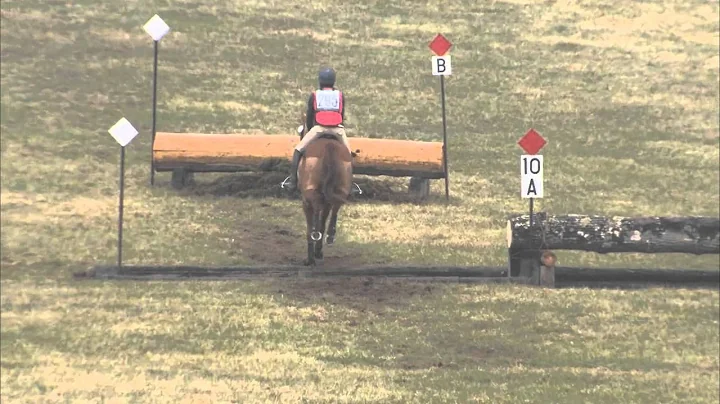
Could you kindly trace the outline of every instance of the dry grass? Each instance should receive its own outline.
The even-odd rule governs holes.
[[[433,197],[422,203],[403,196],[406,179],[356,178],[371,197],[349,205],[341,214],[337,244],[326,251],[326,266],[385,263],[504,265],[504,216],[527,208],[519,193],[516,140],[531,126],[547,137],[545,198],[537,206],[547,212],[619,215],[720,215],[718,6],[716,2],[531,1],[369,2],[354,2],[172,1],[156,7],[149,3],[7,1],[2,2],[0,91],[2,243],[2,401],[211,402],[514,402],[715,402],[718,392],[718,291],[668,290],[631,291],[544,290],[499,286],[433,286],[362,282],[228,283],[71,283],[67,275],[78,268],[115,261],[118,147],[105,130],[125,115],[141,131],[127,152],[125,263],[222,265],[294,263],[303,259],[304,220],[298,202],[283,195],[277,187],[285,175],[197,175],[198,184],[181,193],[170,189],[168,174],[157,175],[156,188],[148,187],[152,45],[140,26],[157,11],[173,28],[160,44],[159,131],[291,133],[320,65],[333,64],[348,98],[349,136],[440,140],[438,79],[430,75],[427,43],[438,30],[451,37],[454,73],[447,81],[451,203],[445,205],[443,181],[432,182]],[[719,268],[718,256],[600,255],[562,252],[560,264],[602,267]]]
[[[138,400],[146,402],[177,402],[182,399],[212,402],[368,402],[526,402],[712,402],[716,397],[718,378],[718,294],[713,291],[648,290],[638,291],[546,290],[499,286],[446,286],[355,280],[342,284],[323,281],[228,283],[96,283],[82,286],[51,282],[16,282],[13,289],[5,288],[2,298],[3,316],[3,400],[7,402],[112,400]]]

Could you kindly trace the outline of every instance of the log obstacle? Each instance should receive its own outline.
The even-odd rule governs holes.
[[[532,227],[529,215],[515,215],[508,218],[507,225],[507,242],[509,258],[508,277],[527,277],[533,279],[532,283],[536,283],[550,286],[554,285],[554,269],[557,262],[557,257],[553,250],[570,250],[592,252],[603,254],[612,253],[682,253],[698,255],[707,254],[720,254],[720,218],[700,217],[611,217],[584,215],[566,215],[552,216],[542,212],[534,214]],[[649,277],[645,271],[643,276]],[[677,275],[682,277],[682,271]]]
[[[123,267],[111,266],[98,266],[74,273],[72,278],[79,279],[129,280],[242,280],[265,279],[309,278],[316,279],[339,278],[373,278],[420,281],[464,283],[495,283],[532,284],[530,278],[506,276],[507,268],[481,267],[407,266],[362,266],[354,268],[336,269],[311,269],[301,266],[242,266],[224,267],[123,265]],[[720,272],[709,270],[671,270],[579,268],[557,267],[555,284],[561,286],[642,287],[651,284],[668,284],[705,287],[720,287]]]
[[[192,173],[199,172],[287,171],[292,158],[293,149],[299,141],[299,136],[279,135],[210,134],[157,132],[153,146],[153,165],[157,172],[173,172],[173,187],[184,187]],[[429,193],[429,180],[445,178],[442,148],[442,142],[427,142],[403,140],[350,137],[350,142],[353,149],[357,154],[353,163],[353,174],[377,176],[411,177],[409,190],[425,196]]]

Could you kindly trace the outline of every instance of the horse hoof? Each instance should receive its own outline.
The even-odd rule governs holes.
[[[334,243],[335,237],[330,235],[329,234],[326,238],[326,244],[328,245],[332,245]]]
[[[324,255],[323,252],[318,252],[320,253],[316,253],[314,257],[316,257],[314,258],[318,260],[322,260],[324,259]]]
[[[306,259],[303,261],[303,265],[306,266],[314,266],[316,264],[315,260]]]

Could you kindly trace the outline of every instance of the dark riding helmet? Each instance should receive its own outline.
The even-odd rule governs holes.
[[[333,68],[326,67],[326,68],[321,69],[318,76],[319,82],[320,87],[333,87],[335,83],[336,78],[336,74]]]

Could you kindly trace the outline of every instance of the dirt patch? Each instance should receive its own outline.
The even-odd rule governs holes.
[[[267,106],[261,104],[249,102],[243,103],[235,101],[221,101],[217,102],[211,101],[200,101],[192,100],[188,98],[179,96],[176,96],[168,102],[168,106],[174,110],[184,110],[189,109],[209,111],[214,112],[217,110],[222,110],[236,112],[258,111],[267,112],[270,110]]]
[[[28,206],[35,204],[35,203],[45,201],[37,195],[19,192],[3,191],[0,195],[0,204],[5,208],[15,207]]]
[[[305,230],[300,205],[298,192],[290,195],[279,186],[287,176],[284,171],[274,172],[224,174],[219,175],[205,174],[213,179],[203,179],[203,174],[196,174],[194,183],[179,191],[180,195],[246,198],[262,200],[256,214],[250,213],[242,215],[239,223],[235,223],[231,232],[227,236],[243,247],[242,251],[228,253],[241,255],[253,263],[275,265],[300,265],[306,256]],[[403,202],[412,203],[417,201],[406,192],[406,186],[401,185],[406,179],[385,179],[360,177],[355,179],[364,193],[351,198],[350,205],[370,201],[387,201],[393,203]],[[325,258],[319,265],[325,269],[356,267],[370,262],[377,263],[377,257],[369,257],[362,251],[339,244],[324,246]],[[294,200],[297,206],[289,209],[297,209],[292,215],[299,214],[301,223],[293,222],[269,220],[278,217],[287,216],[289,212],[271,199]]]
[[[272,265],[301,265],[307,254],[304,231],[291,230],[291,226],[281,226],[273,224],[258,225],[257,223],[243,223],[233,236],[247,246],[242,254],[257,264]],[[318,262],[317,270],[337,269],[355,267],[368,263],[361,254],[344,251],[338,254],[334,249],[335,245],[324,245],[325,259]]]
[[[142,32],[132,34],[126,31],[118,29],[99,28],[97,29],[91,30],[92,34],[96,37],[112,43],[118,44],[135,46],[144,44],[145,38]]]
[[[31,10],[24,12],[19,11],[15,10],[0,10],[0,16],[8,20],[20,22],[45,23],[52,21],[52,18],[45,13],[43,13],[37,10]]]
[[[109,215],[114,206],[115,201],[111,198],[100,197],[96,198],[82,197],[77,197],[68,201],[60,202],[49,201],[40,195],[27,195],[20,193],[11,193],[3,194],[2,199],[3,210],[10,209],[14,209],[11,213],[7,214],[15,221],[22,223],[30,224],[44,223],[49,220],[64,217],[73,217],[86,219],[90,219]]]
[[[367,277],[355,277],[351,278],[313,279],[301,279],[290,282],[286,280],[280,280],[272,283],[272,289],[267,292],[285,297],[303,304],[311,304],[321,302],[340,305],[356,310],[361,315],[371,313],[380,317],[389,310],[409,306],[411,298],[420,297],[427,297],[438,293],[447,286],[442,285],[408,281]],[[349,318],[350,324],[354,321]]]
[[[280,185],[287,176],[284,172],[269,172],[267,173],[241,173],[224,175],[210,181],[203,181],[202,174],[195,174],[195,182],[181,193],[201,196],[208,195],[225,197],[223,196],[266,198],[272,197],[279,198],[288,198],[287,192],[280,188]]]
[[[281,265],[296,264],[301,264],[303,256],[303,252],[300,247],[304,244],[301,242],[302,235],[277,225],[269,224],[266,226],[260,226],[251,223],[247,223],[237,230],[233,237],[241,239],[244,245],[248,246],[242,254],[257,264],[274,264]]]
[[[113,208],[116,201],[112,198],[107,197],[103,198],[76,197],[71,200],[49,208],[45,213],[49,215],[58,216],[79,216],[89,218],[103,216],[107,216]]]
[[[108,209],[112,209],[116,202],[114,198],[104,197],[96,197],[92,198],[83,196],[77,197],[70,200],[58,203],[54,203],[42,195],[7,191],[0,194],[0,202],[4,208],[16,208],[33,206],[41,210],[43,215],[60,216],[67,215],[94,216],[106,214]]]
[[[720,140],[720,130],[716,129],[709,129],[711,130],[707,130],[703,136],[703,139],[712,142],[716,142],[719,138]]]
[[[202,179],[203,174],[196,174],[195,182],[181,193],[201,196],[205,195],[262,198],[284,198],[299,199],[299,194],[290,195],[279,186],[288,175],[289,163],[286,170],[257,173],[240,173],[224,175],[209,181]],[[351,202],[375,201],[399,203],[419,203],[423,202],[420,198],[408,193],[407,189],[409,178],[381,178],[356,175],[353,180],[362,189],[362,194],[351,197]],[[434,201],[433,195],[424,201]]]

